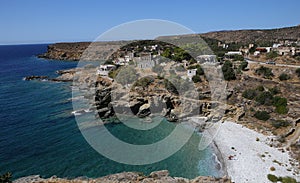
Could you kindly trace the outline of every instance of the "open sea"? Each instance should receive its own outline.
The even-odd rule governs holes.
[[[77,62],[59,61],[40,59],[35,56],[46,51],[48,45],[17,45],[15,46],[0,46],[0,173],[13,172],[13,180],[22,176],[37,175],[44,177],[49,177],[53,175],[71,178],[82,176],[93,177],[93,178],[115,173],[127,171],[136,171],[148,174],[153,171],[167,169],[172,176],[192,178],[202,175],[209,176],[221,176],[220,171],[216,168],[217,164],[212,148],[207,148],[203,151],[197,150],[201,135],[194,133],[190,140],[177,152],[168,158],[160,162],[147,165],[141,165],[135,166],[115,162],[101,155],[96,151],[87,143],[79,130],[73,114],[71,83],[64,83],[45,81],[24,81],[23,78],[32,75],[44,75],[52,77],[56,76],[55,71],[65,69],[73,68],[77,66]],[[163,138],[171,132],[174,127],[172,123],[165,122],[154,130],[144,131],[133,130],[122,124],[111,124],[103,126],[119,138],[131,143],[144,144],[152,143]]]

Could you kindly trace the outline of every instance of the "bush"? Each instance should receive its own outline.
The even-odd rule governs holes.
[[[116,77],[118,74],[120,70],[121,69],[116,69],[118,70],[113,70],[109,71],[108,76],[113,79],[116,78]]]
[[[281,81],[290,79],[290,76],[287,74],[283,73],[281,74],[280,74],[279,78]]]
[[[169,80],[165,79],[164,80],[164,85],[166,89],[170,92],[178,95],[179,93],[177,90],[177,89]]]
[[[192,80],[194,83],[201,82],[201,79],[199,75],[196,75],[192,77]]]
[[[273,105],[277,107],[280,106],[287,106],[287,100],[288,99],[277,96],[275,96],[273,99]]]
[[[260,92],[264,91],[264,87],[261,85],[256,88],[257,91],[262,91]]]
[[[279,94],[280,93],[280,89],[279,88],[275,86],[275,87],[269,89],[269,92],[273,95]]]
[[[273,95],[269,92],[263,92],[261,93],[255,98],[256,102],[260,103],[262,105],[272,105],[273,103]]]
[[[266,56],[267,59],[273,59],[277,57],[278,57],[278,53],[274,51],[272,51],[266,54]]]
[[[227,61],[223,64],[222,69],[224,77],[224,79],[228,81],[233,80],[237,79],[236,78],[234,70],[232,67],[232,63],[229,61]]]
[[[260,120],[267,121],[270,117],[270,115],[265,111],[257,111],[254,115],[254,117]]]
[[[245,71],[248,65],[248,62],[244,61],[240,64],[239,68],[244,71]]]
[[[233,60],[236,61],[243,61],[244,59],[245,58],[241,55],[236,55],[238,54],[234,55],[233,56]]]
[[[273,104],[276,108],[275,111],[279,114],[287,114],[288,112],[287,104],[287,100],[288,99],[284,98],[278,96],[275,96],[273,99]]]
[[[272,121],[272,123],[271,123],[273,127],[277,128],[286,127],[287,127],[291,124],[289,122],[282,120],[274,120],[276,121]]]
[[[284,183],[297,183],[296,179],[295,179],[291,177],[280,177],[281,182]]]
[[[242,94],[243,97],[251,100],[254,99],[257,94],[257,92],[256,91],[252,89],[247,89],[249,90],[245,90]]]
[[[278,180],[278,179],[275,175],[269,174],[267,176],[268,180],[270,180],[272,182],[277,182]]]
[[[277,108],[276,106],[275,112],[277,112],[279,114],[287,114],[289,110],[288,109],[286,106],[278,106]]]
[[[300,78],[300,68],[298,68],[297,70],[296,68],[296,73],[299,78]]]
[[[272,69],[267,67],[261,66],[261,67],[255,70],[255,73],[259,75],[263,75],[265,79],[266,78],[269,79],[275,75],[272,73]]]

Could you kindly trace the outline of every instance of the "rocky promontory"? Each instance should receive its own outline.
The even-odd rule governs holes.
[[[40,58],[42,58],[54,60],[65,60],[69,61],[90,60],[104,60],[106,59],[125,42],[123,41],[112,41],[108,42],[86,42],[64,43],[57,43],[48,45],[47,52],[46,52],[37,56]]]

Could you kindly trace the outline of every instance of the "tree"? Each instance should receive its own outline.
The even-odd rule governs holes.
[[[276,108],[275,111],[279,114],[287,114],[289,109],[287,107],[287,100],[288,99],[277,96],[275,96],[273,99],[273,106],[277,107]]]
[[[254,117],[260,120],[267,121],[270,117],[270,115],[265,111],[257,111],[254,115]]]
[[[224,77],[224,79],[228,81],[233,80],[237,79],[236,78],[234,70],[232,67],[232,63],[229,61],[227,61],[223,64],[222,69]]]
[[[245,90],[242,94],[243,97],[251,100],[255,98],[257,96],[257,92],[256,91],[252,89],[247,89],[249,90]]]
[[[265,79],[266,78],[269,79],[273,77],[275,75],[272,73],[272,69],[267,67],[261,66],[261,67],[255,70],[255,73],[259,75],[263,75]]]
[[[241,55],[235,54],[237,55],[233,55],[233,60],[236,61],[243,61],[244,59],[245,58]]]
[[[192,77],[192,80],[194,83],[201,82],[201,79],[199,75],[196,75]]]
[[[282,81],[290,79],[290,76],[288,74],[282,73],[281,73],[279,77],[280,80]]]
[[[248,66],[248,62],[247,61],[243,61],[240,65],[239,68],[244,71],[245,71]]]
[[[277,57],[278,57],[278,53],[276,51],[272,51],[266,54],[266,56],[267,59],[273,59]]]
[[[272,105],[273,101],[273,95],[269,92],[263,92],[261,93],[255,98],[256,102],[260,103],[262,105]]]

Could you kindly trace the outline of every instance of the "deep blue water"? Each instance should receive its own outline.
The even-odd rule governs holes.
[[[45,75],[55,77],[55,71],[58,70],[76,67],[77,62],[50,61],[43,59],[39,59],[34,55],[45,52],[48,45],[21,45],[17,46],[0,46],[0,174],[9,171],[13,173],[14,178],[36,174],[46,177],[54,175],[71,178],[80,176],[97,177],[119,172],[128,171],[138,171],[147,174],[156,170],[168,169],[171,175],[192,178],[201,175],[218,175],[215,166],[214,157],[210,148],[200,152],[197,148],[199,142],[200,136],[195,133],[188,143],[180,150],[170,157],[160,162],[148,165],[139,166],[127,165],[115,162],[104,157],[94,150],[85,140],[78,128],[74,116],[71,114],[72,110],[72,94],[70,83],[59,83],[44,81],[23,81],[22,78],[31,75]],[[158,135],[162,138],[169,133],[174,128],[173,124],[165,122],[158,132],[134,132],[121,124],[113,124],[104,126],[111,132],[120,138],[133,142],[142,143],[150,143],[157,140]]]

